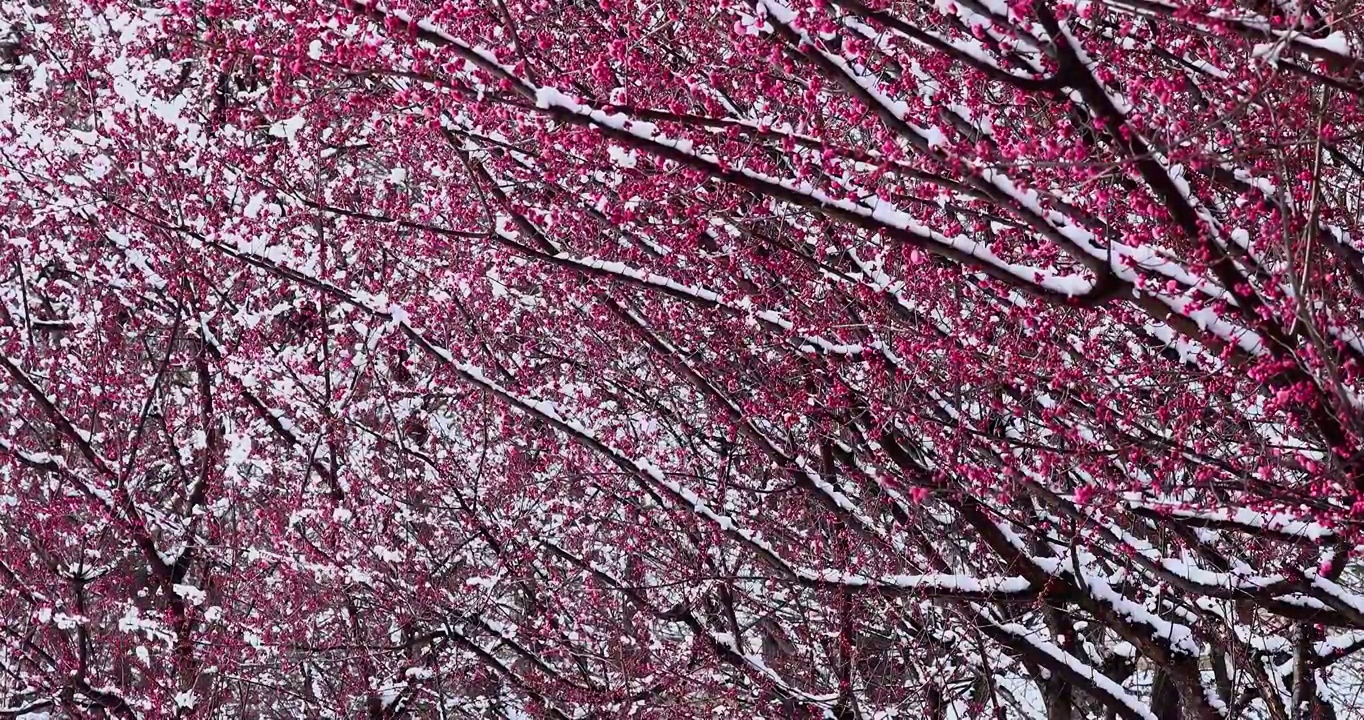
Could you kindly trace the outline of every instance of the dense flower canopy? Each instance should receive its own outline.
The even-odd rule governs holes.
[[[452,1],[0,0],[0,717],[505,718],[1069,718],[1323,720],[1361,715],[1364,579],[1356,554],[1364,505],[1364,214],[1364,59],[1358,7],[1303,1],[466,0]]]

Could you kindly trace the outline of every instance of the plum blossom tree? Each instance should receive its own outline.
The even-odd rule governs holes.
[[[388,0],[234,3],[221,0],[0,0],[0,718],[949,718],[1337,720],[1361,714],[1364,581],[1357,558],[1364,501],[1364,215],[1364,79],[1358,6],[1306,0],[935,0]]]

